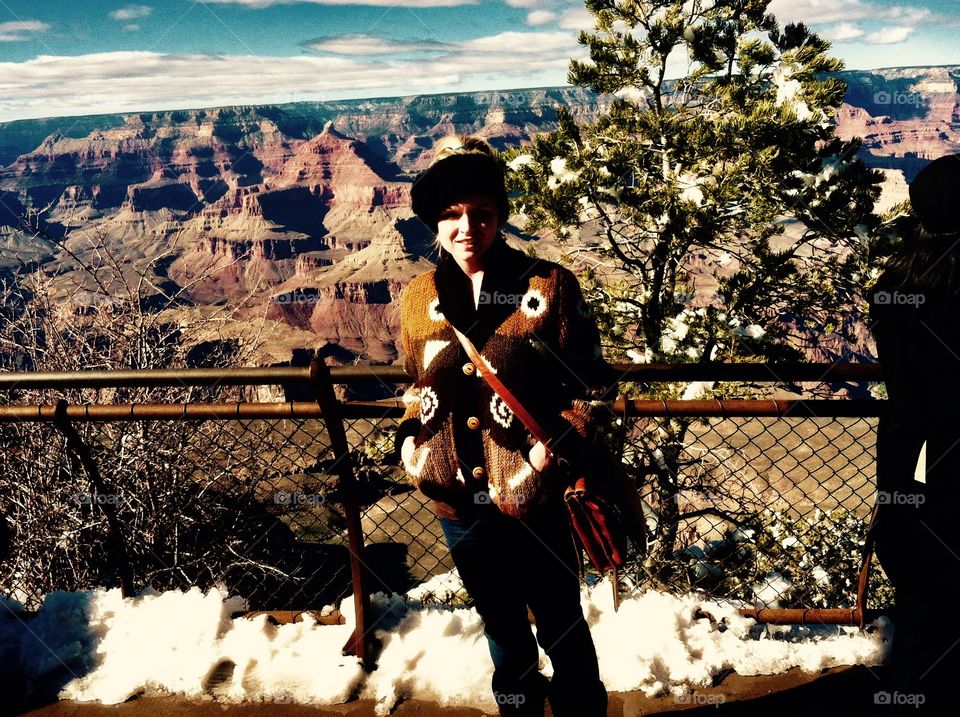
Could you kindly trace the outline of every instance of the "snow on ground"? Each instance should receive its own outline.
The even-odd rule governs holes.
[[[311,620],[276,627],[264,618],[231,617],[244,609],[243,601],[220,590],[152,593],[124,600],[117,589],[85,592],[49,594],[36,617],[22,620],[16,602],[0,600],[0,669],[38,683],[53,674],[63,674],[61,699],[117,703],[137,694],[171,693],[229,701],[288,701],[329,704],[343,702],[355,695],[376,700],[378,714],[388,714],[399,700],[411,696],[447,705],[472,706],[496,713],[489,688],[492,671],[482,625],[474,609],[425,605],[423,600],[377,594],[371,600],[377,634],[383,644],[377,670],[365,675],[357,659],[340,655],[353,625],[352,596],[340,604],[348,624],[324,627]],[[584,611],[598,647],[602,675],[608,690],[681,695],[710,684],[714,676],[730,668],[743,675],[774,674],[796,667],[812,672],[832,665],[881,663],[891,626],[886,621],[864,635],[854,628],[763,627],[739,615],[736,607],[691,594],[679,596],[650,591],[622,598],[619,612],[613,612],[610,584],[603,582],[583,593]],[[549,659],[541,655],[541,670],[551,675]]]

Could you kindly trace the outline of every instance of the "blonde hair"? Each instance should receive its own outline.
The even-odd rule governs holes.
[[[457,155],[485,155],[494,159],[495,153],[489,144],[481,138],[468,135],[446,135],[435,142],[433,149],[434,153],[431,166],[449,157]]]

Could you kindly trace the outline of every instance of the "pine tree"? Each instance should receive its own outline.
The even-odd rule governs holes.
[[[613,270],[606,277],[584,276],[607,343],[608,360],[665,361],[797,360],[823,336],[851,329],[850,321],[837,320],[857,303],[881,221],[872,211],[882,177],[855,157],[860,143],[836,138],[832,117],[847,89],[836,75],[843,63],[827,54],[830,45],[799,23],[781,27],[766,10],[770,0],[587,0],[586,6],[595,19],[595,31],[581,33],[579,40],[589,51],[589,61],[571,61],[568,80],[610,100],[597,122],[581,126],[560,109],[558,130],[511,154],[509,175],[529,231],[549,229],[568,239],[599,234],[598,251]],[[660,518],[656,559],[667,561],[675,549],[683,483],[683,447],[690,421],[664,422],[659,441],[637,458],[655,467]],[[662,397],[693,396],[704,387],[663,386]]]

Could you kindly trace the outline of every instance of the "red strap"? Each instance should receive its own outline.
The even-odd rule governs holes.
[[[519,401],[493,373],[488,364],[482,357],[468,337],[451,324],[454,332],[464,348],[468,356],[480,372],[482,377],[500,397],[535,438],[549,448],[552,440],[544,429]]]

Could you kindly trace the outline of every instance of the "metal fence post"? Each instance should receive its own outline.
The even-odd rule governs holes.
[[[90,450],[67,418],[67,401],[60,399],[56,405],[54,424],[57,429],[66,439],[68,448],[84,470],[97,495],[105,495],[107,492],[98,468]],[[133,574],[120,523],[113,505],[106,501],[99,503],[93,500],[91,504],[95,506],[99,504],[107,520],[109,540],[109,551],[117,567],[122,596],[128,598],[133,596]]]
[[[350,556],[356,623],[353,633],[344,648],[344,652],[355,655],[368,665],[371,657],[367,646],[369,596],[365,579],[363,555],[364,545],[355,478],[340,405],[335,395],[329,369],[322,358],[315,356],[310,365],[310,380],[328,432],[335,459],[335,466],[339,481],[339,492],[345,515]]]

